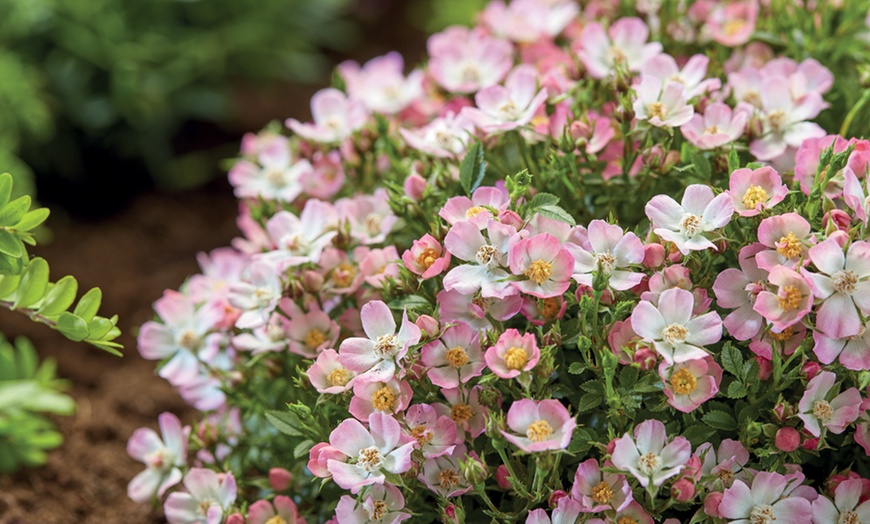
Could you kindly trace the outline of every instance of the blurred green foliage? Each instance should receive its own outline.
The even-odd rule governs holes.
[[[148,172],[166,186],[184,186],[198,175],[173,168],[173,140],[184,122],[192,120],[224,124],[234,115],[233,88],[239,84],[273,80],[313,81],[323,77],[329,66],[322,50],[339,48],[353,40],[353,27],[342,17],[349,0],[2,0],[0,8],[0,170],[24,171],[16,157],[26,159],[35,169],[57,171],[76,177],[83,143],[112,155],[144,162]]]
[[[415,25],[429,33],[438,32],[451,25],[472,25],[475,21],[476,17],[484,8],[489,0],[415,0],[409,7],[409,18]]]

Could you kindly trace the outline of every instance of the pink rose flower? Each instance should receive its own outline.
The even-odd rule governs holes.
[[[511,285],[522,292],[543,299],[562,295],[569,288],[571,276],[574,266],[574,259],[571,255],[561,244],[557,238],[547,233],[520,240],[513,244],[509,252],[509,260],[511,272],[516,276],[525,276],[528,280],[512,281]]]
[[[834,338],[840,338],[858,335],[862,327],[861,316],[870,313],[870,243],[860,241],[852,243],[845,254],[835,239],[830,238],[808,250],[809,257],[819,272],[811,272],[802,268],[801,272],[812,288],[812,293],[823,302],[817,311],[816,327],[828,336]]]
[[[421,353],[421,360],[428,369],[427,374],[432,383],[443,388],[454,388],[467,382],[474,377],[480,376],[486,366],[480,346],[479,335],[468,324],[460,323],[446,329],[440,339],[432,341],[423,347]]]
[[[783,184],[780,175],[771,167],[765,166],[752,170],[745,168],[737,169],[731,174],[728,194],[731,196],[735,211],[741,216],[747,217],[759,215],[763,209],[769,209],[783,201],[788,192],[788,187]]]
[[[488,349],[485,354],[485,361],[490,370],[501,378],[511,379],[534,368],[540,358],[540,352],[534,334],[530,333],[521,334],[515,329],[511,328],[506,330],[499,338],[496,344]]]
[[[435,238],[428,234],[426,234],[418,240],[414,240],[411,249],[406,250],[402,255],[402,259],[408,269],[419,276],[424,280],[434,277],[444,272],[449,265],[450,261],[450,254],[444,251],[441,245]]]
[[[639,72],[645,63],[653,57],[661,53],[662,45],[658,42],[647,43],[649,36],[649,29],[641,19],[632,17],[619,19],[612,24],[607,31],[597,22],[590,22],[584,28],[579,41],[575,45],[574,49],[592,77],[600,80],[612,74],[619,63],[632,72]]]
[[[715,248],[715,245],[703,234],[722,228],[730,222],[734,209],[730,196],[724,193],[716,196],[708,185],[689,185],[685,191],[680,205],[667,195],[657,195],[646,204],[645,211],[654,228],[654,232],[666,241],[673,242],[684,256],[691,251]]]
[[[160,432],[160,436],[152,428],[140,428],[134,431],[127,444],[127,453],[136,460],[145,463],[146,469],[138,474],[130,481],[127,491],[129,498],[139,503],[145,503],[162,496],[169,488],[181,482],[182,478],[181,468],[185,466],[187,461],[187,443],[190,427],[183,427],[177,417],[173,413],[165,412],[158,417]]]
[[[360,315],[367,338],[349,337],[342,342],[339,351],[339,360],[342,366],[359,374],[357,381],[386,381],[393,377],[399,369],[399,363],[407,354],[409,346],[418,343],[421,337],[420,329],[407,319],[407,312],[403,313],[401,328],[396,333],[396,324],[392,314],[387,305],[381,301],[372,301],[362,307]]]
[[[798,406],[799,410],[798,416],[804,423],[807,431],[815,437],[820,437],[822,426],[835,435],[843,432],[847,426],[854,422],[859,417],[862,400],[860,393],[856,388],[850,388],[833,398],[830,393],[836,380],[836,376],[833,372],[823,371],[810,380]]]
[[[567,448],[577,423],[562,403],[557,400],[542,400],[537,402],[531,399],[524,399],[513,402],[507,414],[507,424],[511,432],[501,430],[502,436],[525,452],[532,453],[549,450],[558,450]]]
[[[612,455],[612,460],[615,467],[621,470],[629,471],[639,482],[645,488],[652,489],[651,485],[656,488],[662,485],[666,480],[679,474],[688,461],[691,455],[691,445],[684,437],[678,436],[673,438],[669,443],[664,424],[659,421],[651,419],[638,424],[634,431],[634,439],[627,433],[616,441]]]
[[[709,356],[703,359],[691,360],[669,366],[663,362],[659,367],[659,374],[665,386],[664,391],[670,405],[678,411],[687,413],[692,411],[711,398],[719,391],[719,387],[722,377],[722,368]]]
[[[812,508],[810,503],[807,499],[797,496],[789,496],[785,494],[786,489],[789,482],[787,478],[777,473],[765,472],[759,472],[752,481],[751,488],[741,480],[736,480],[732,486],[724,491],[721,502],[718,507],[718,512],[721,517],[729,519],[744,519],[744,523],[753,520],[760,522],[787,522],[791,524],[812,524]]]
[[[690,120],[680,128],[685,138],[691,143],[701,149],[707,150],[717,148],[733,142],[743,135],[748,121],[752,114],[752,109],[739,106],[734,111],[726,104],[719,102],[708,104],[703,115],[695,113]]]
[[[315,123],[302,123],[295,119],[288,119],[285,124],[295,133],[304,139],[320,143],[337,143],[347,138],[364,126],[368,119],[368,114],[365,107],[361,101],[349,98],[339,90],[332,88],[328,88],[320,91],[311,98],[311,112]]]

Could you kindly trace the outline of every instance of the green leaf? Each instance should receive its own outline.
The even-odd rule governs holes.
[[[425,297],[418,295],[407,295],[392,301],[387,305],[390,309],[398,311],[423,309],[432,307],[432,305]]]
[[[10,202],[0,210],[0,227],[10,227],[14,226],[20,222],[29,209],[31,204],[31,199],[27,194]]]
[[[732,415],[723,411],[714,410],[707,413],[701,419],[708,425],[713,428],[722,430],[733,431],[737,429],[737,422]]]
[[[712,168],[708,159],[698,150],[693,150],[690,154],[690,159],[695,169],[695,171],[702,180],[709,182],[712,178]]]
[[[536,210],[538,214],[548,218],[565,222],[572,226],[576,226],[576,222],[570,214],[562,208],[556,205],[546,205],[540,207]]]
[[[591,429],[585,428],[577,428],[574,432],[570,443],[567,450],[570,453],[584,453],[591,449],[594,442],[598,440],[597,436]]]
[[[98,340],[105,336],[115,325],[108,319],[101,317],[96,317],[87,323],[87,327],[89,333],[87,338]]]
[[[290,436],[304,436],[297,428],[299,421],[295,416],[288,412],[271,410],[264,413],[268,421],[280,432]]]
[[[48,208],[39,208],[27,212],[22,218],[13,228],[19,231],[29,231],[41,225],[49,216],[50,212]]]
[[[297,445],[294,449],[294,458],[298,459],[309,454],[310,449],[314,446],[315,442],[309,439],[306,439]]]
[[[483,149],[478,141],[471,146],[460,164],[460,183],[465,192],[469,195],[479,187],[484,178],[486,166]]]
[[[723,368],[734,376],[740,377],[741,375],[743,364],[743,356],[739,349],[735,347],[730,343],[726,343],[721,351],[720,358]]]
[[[55,316],[68,309],[74,302],[77,294],[78,284],[74,277],[69,275],[60,279],[51,289],[47,294],[45,299],[38,313],[47,317]]]
[[[21,278],[15,300],[13,306],[16,309],[29,306],[37,302],[44,296],[48,282],[49,276],[49,268],[47,262],[41,258],[34,258],[27,266],[24,273]]]
[[[87,324],[85,320],[72,313],[64,311],[60,315],[57,321],[56,329],[69,339],[75,341],[81,341],[88,337],[89,333]]]
[[[26,250],[20,239],[14,234],[7,230],[3,229],[0,232],[0,252],[8,255],[12,257],[22,257],[26,254]]]
[[[636,382],[638,377],[638,369],[634,367],[630,366],[624,366],[620,373],[619,382],[621,386],[627,389],[631,389]]]
[[[600,406],[604,400],[603,396],[597,393],[585,393],[580,399],[578,403],[576,408],[578,412],[583,412],[590,411]]]
[[[542,192],[543,193],[537,193],[528,203],[528,207],[529,211],[533,211],[538,208],[544,206],[553,205],[557,205],[559,201],[559,197],[551,194]]]
[[[101,289],[97,288],[93,288],[84,295],[80,299],[73,312],[76,315],[80,317],[86,322],[90,321],[95,316],[99,309],[102,297]]]
[[[580,362],[573,362],[569,365],[568,372],[572,374],[582,374],[587,368]]]
[[[736,399],[742,398],[746,396],[748,392],[746,387],[743,383],[738,381],[733,381],[729,386],[726,393],[727,398]]]
[[[0,253],[0,275],[8,276],[15,275],[20,275],[24,268],[24,262],[21,258],[8,256]]]
[[[13,185],[13,178],[11,174],[7,173],[3,173],[0,177],[0,209],[6,206],[9,202]]]
[[[739,156],[736,150],[736,148],[732,147],[729,154],[728,159],[728,165],[729,173],[733,173],[736,170],[740,168],[740,163]]]
[[[716,429],[700,424],[695,424],[688,427],[680,433],[681,435],[690,441],[694,447],[696,447],[703,443],[708,441],[715,433]]]

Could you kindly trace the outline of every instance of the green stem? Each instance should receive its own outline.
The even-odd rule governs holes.
[[[844,120],[839,132],[840,135],[845,137],[851,125],[852,121],[861,109],[870,99],[870,89],[864,91],[863,95],[856,104],[852,107]]]

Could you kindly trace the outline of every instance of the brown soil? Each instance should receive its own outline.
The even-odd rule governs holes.
[[[0,524],[132,523],[162,522],[161,512],[133,502],[126,497],[126,485],[143,467],[126,455],[126,441],[136,428],[144,426],[156,427],[157,415],[167,410],[181,415],[184,421],[192,422],[196,413],[186,407],[172,387],[154,374],[154,363],[141,359],[135,347],[136,328],[152,316],[151,304],[166,288],[177,288],[187,276],[197,272],[195,253],[227,245],[238,232],[235,225],[236,203],[228,185],[223,179],[202,189],[174,196],[150,194],[139,197],[126,211],[107,222],[92,223],[56,216],[49,222],[57,240],[35,252],[49,261],[54,279],[69,273],[77,277],[83,290],[97,285],[104,291],[103,315],[119,314],[126,355],[120,359],[85,345],[71,342],[45,326],[32,324],[23,316],[9,312],[0,315],[0,330],[10,337],[25,335],[33,341],[42,356],[57,359],[59,376],[70,379],[78,410],[74,416],[56,419],[66,440],[61,448],[51,453],[46,467],[25,470],[13,476],[0,476]]]

